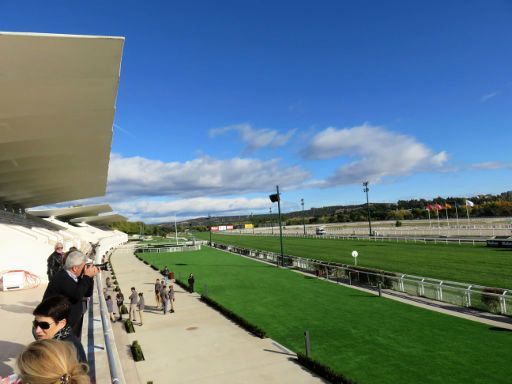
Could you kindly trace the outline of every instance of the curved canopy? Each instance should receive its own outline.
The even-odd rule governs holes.
[[[112,212],[112,209],[109,204],[98,204],[100,205],[79,206],[75,207],[61,208],[50,209],[40,210],[30,210],[26,212],[33,216],[44,217],[53,217],[57,218],[62,221],[68,221],[75,218],[85,216],[90,216],[97,215],[101,213]]]
[[[0,203],[21,207],[29,207],[103,195],[105,194],[115,106],[124,38],[118,37],[80,36],[0,32]]]
[[[119,214],[111,214],[107,215],[93,216],[85,217],[81,217],[70,220],[71,223],[83,223],[99,225],[103,225],[111,223],[118,222],[127,221],[126,217]]]

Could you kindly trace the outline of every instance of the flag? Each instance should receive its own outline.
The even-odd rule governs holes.
[[[438,210],[444,209],[443,208],[440,204],[436,203],[434,207],[437,211]]]
[[[473,207],[474,205],[475,204],[471,201],[470,200],[466,200],[466,206],[468,206]]]
[[[430,205],[428,205],[424,208],[428,211],[434,210],[433,209],[432,205],[428,204]]]
[[[445,204],[445,208],[447,209],[451,209],[452,207],[450,204],[446,203]]]

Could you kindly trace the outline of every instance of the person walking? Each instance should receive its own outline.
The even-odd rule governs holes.
[[[164,277],[164,284],[166,285],[168,284],[169,274],[170,272],[167,266],[165,266],[162,272],[162,273]]]
[[[111,321],[115,323],[116,321],[114,313],[113,301],[110,295],[107,295],[106,298],[106,303],[110,319],[111,319]]]
[[[131,293],[129,297],[130,302],[129,317],[130,321],[135,321],[136,319],[136,314],[138,298],[138,295],[134,286],[131,289]]]
[[[192,292],[194,292],[194,287],[195,279],[193,274],[191,272],[188,278],[189,291]]]
[[[170,308],[170,313],[175,313],[174,308],[175,294],[174,287],[171,283],[169,286],[169,294],[168,292]]]
[[[169,308],[169,293],[167,287],[164,285],[161,292],[161,298],[163,305],[163,313],[164,315],[168,312]]]
[[[143,324],[143,314],[145,307],[143,293],[140,293],[138,294],[139,298],[137,305],[138,311],[139,312],[140,324],[138,325],[142,326]]]
[[[154,289],[156,304],[156,309],[161,309],[161,298],[160,294],[161,288],[161,284],[159,279],[156,279],[156,281],[154,285]]]
[[[119,314],[119,320],[122,321],[122,308],[124,300],[124,296],[121,291],[117,291],[119,292],[116,295],[116,303],[118,308]]]

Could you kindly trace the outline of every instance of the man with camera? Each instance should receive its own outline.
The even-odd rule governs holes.
[[[81,251],[72,251],[67,257],[63,268],[53,276],[43,296],[43,300],[56,295],[62,295],[68,298],[71,303],[71,311],[68,324],[70,325],[74,335],[80,338],[83,320],[83,315],[87,308],[87,298],[91,296],[93,291],[93,277],[99,273],[99,268],[93,265],[91,260],[86,257]]]

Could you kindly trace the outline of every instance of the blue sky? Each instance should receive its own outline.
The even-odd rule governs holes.
[[[266,197],[279,183],[285,210],[299,209],[302,197],[307,207],[365,202],[361,182],[369,179],[371,200],[380,202],[440,196],[467,196],[511,190],[512,161],[510,153],[512,110],[512,2],[506,1],[395,2],[374,1],[242,1],[136,2],[0,1],[0,30],[12,31],[125,36],[125,41],[115,122],[107,197],[88,201],[110,202],[117,211],[135,219],[156,222],[194,216],[266,213],[271,204]]]

